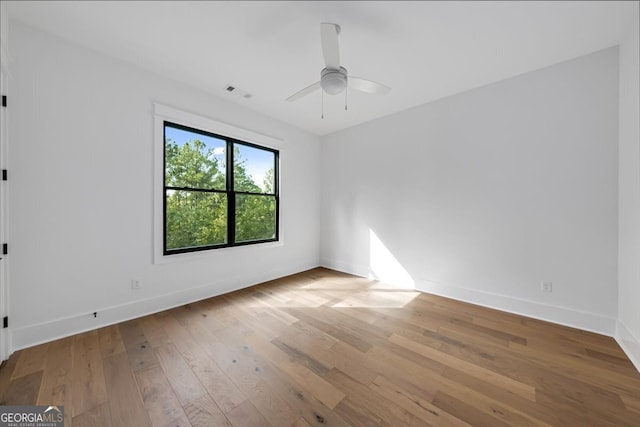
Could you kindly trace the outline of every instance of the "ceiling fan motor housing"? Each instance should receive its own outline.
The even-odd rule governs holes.
[[[325,68],[321,71],[321,79],[320,83],[323,90],[327,93],[331,95],[335,95],[340,93],[346,88],[347,82],[347,71],[344,67],[340,67],[340,70]]]

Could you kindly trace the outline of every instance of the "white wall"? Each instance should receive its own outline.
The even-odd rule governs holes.
[[[321,255],[322,265],[362,275],[371,275],[390,280],[400,272],[419,289],[613,335],[617,313],[617,209],[618,48],[612,48],[431,103],[328,136],[322,146],[322,236]],[[542,280],[553,282],[553,293],[541,293]]]
[[[10,225],[11,233],[10,311],[14,350],[46,340],[224,292],[319,265],[319,138],[231,103],[66,42],[12,21],[10,35],[13,58],[10,149],[11,165]],[[281,174],[281,228],[284,238],[283,246],[252,246],[215,251],[210,257],[161,265],[152,265],[153,241],[153,102],[157,102],[283,140]],[[131,291],[130,279],[141,279],[142,290]],[[97,319],[88,314],[97,311]]]
[[[619,321],[616,337],[638,369],[640,370],[640,118],[640,65],[640,55],[638,15],[636,10],[636,18],[634,26],[620,47],[620,94],[619,191]]]

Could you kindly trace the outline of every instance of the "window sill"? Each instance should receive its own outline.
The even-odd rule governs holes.
[[[243,245],[219,248],[207,250],[182,253],[169,255],[157,254],[154,257],[153,264],[157,265],[174,263],[179,262],[187,262],[211,259],[214,259],[223,255],[234,254],[240,254],[245,255],[249,251],[260,251],[278,248],[284,246],[284,242],[281,240],[274,242],[269,242],[247,245]]]

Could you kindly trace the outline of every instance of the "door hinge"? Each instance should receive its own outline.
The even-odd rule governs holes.
[[[8,316],[5,316],[3,319],[3,328],[8,328]]]
[[[6,95],[2,95],[2,107],[7,107],[7,97]]]
[[[3,181],[7,181],[8,177],[7,179],[8,172],[7,174],[7,169],[2,169],[2,179]]]
[[[3,255],[7,255],[8,253],[8,244],[6,243],[4,243],[2,247],[2,249]]]

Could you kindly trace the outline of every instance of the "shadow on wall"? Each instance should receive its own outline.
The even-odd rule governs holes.
[[[415,281],[407,271],[381,240],[374,231],[370,227],[369,232],[369,278],[402,289],[415,289]]]

